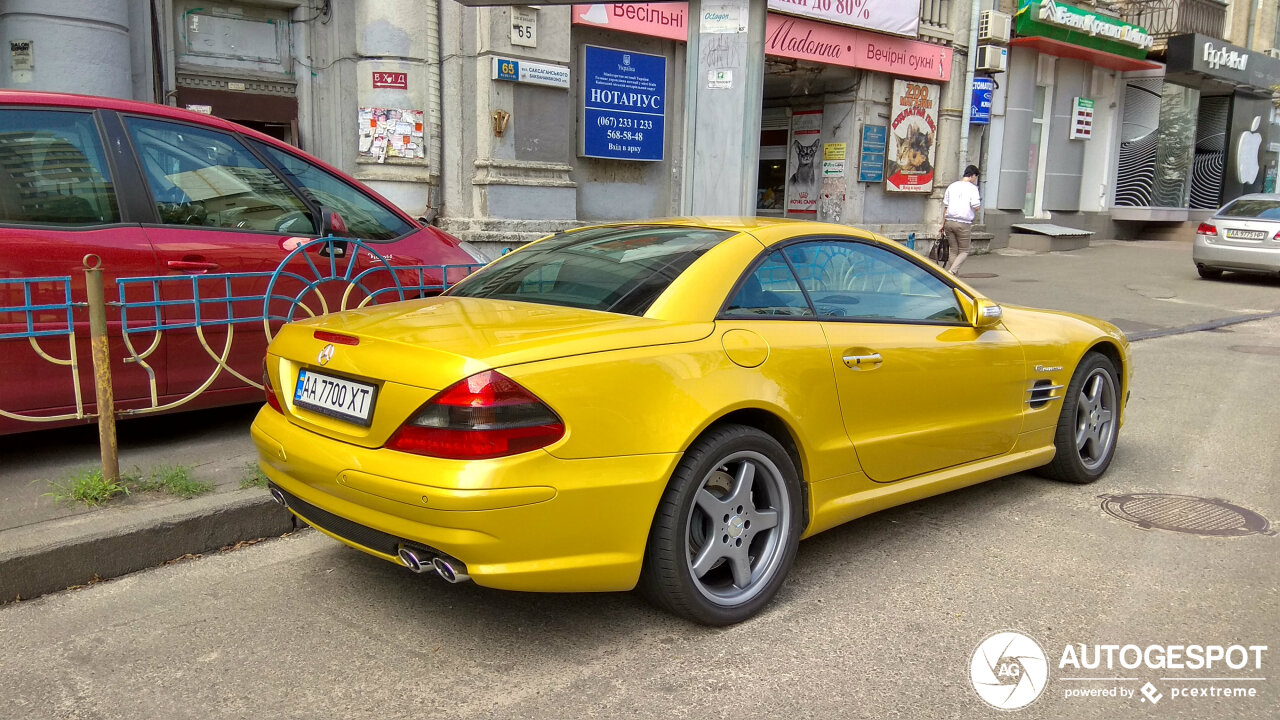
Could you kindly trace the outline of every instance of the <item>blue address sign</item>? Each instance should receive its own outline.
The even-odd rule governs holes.
[[[581,156],[641,161],[659,161],[664,160],[666,92],[666,57],[586,45],[584,49],[582,90],[583,108],[581,127]]]

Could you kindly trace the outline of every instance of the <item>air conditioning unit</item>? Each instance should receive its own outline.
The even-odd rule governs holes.
[[[1008,48],[992,45],[980,45],[978,48],[976,70],[997,73],[1007,71],[1007,60]]]
[[[1270,48],[1265,51],[1266,54],[1272,58],[1280,59],[1280,46],[1275,48]]]
[[[1011,37],[1011,16],[1002,12],[991,10],[981,12],[979,27],[979,41],[986,42],[1008,43]]]

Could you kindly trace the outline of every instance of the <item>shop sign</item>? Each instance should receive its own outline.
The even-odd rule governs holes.
[[[582,87],[583,106],[581,118],[581,156],[623,160],[660,161],[664,158],[667,59],[663,56],[584,45],[582,67],[583,76]]]
[[[995,82],[991,77],[978,76],[973,78],[973,83],[970,108],[970,123],[975,124],[990,124]]]
[[[1104,15],[1098,15],[1086,10],[1052,0],[1022,0],[1022,4],[1016,16],[1016,34],[1025,37],[1042,37],[1136,59],[1144,59],[1153,43],[1153,38],[1144,28]]]
[[[915,38],[918,32],[920,5],[900,0],[769,0],[768,7],[770,11],[804,17],[831,23]]]
[[[1076,97],[1073,102],[1072,121],[1069,135],[1069,139],[1090,139],[1092,135],[1092,127],[1095,103],[1093,99]]]
[[[740,17],[740,7],[736,5],[708,4],[701,6],[701,13],[699,31],[703,33],[714,34],[734,34],[746,32],[746,28]]]
[[[883,181],[886,149],[887,145],[888,126],[868,125],[862,128],[859,171],[859,182],[877,183]]]
[[[572,11],[572,24],[592,25],[618,31],[664,38],[684,42],[688,37],[688,3],[653,3],[647,4],[611,3],[607,4],[574,5]]]
[[[834,26],[771,13],[766,20],[765,55],[789,58],[870,70],[890,74],[942,81],[950,81],[952,50],[948,47]]]
[[[407,90],[407,73],[403,72],[372,72],[372,87],[376,89],[382,88]]]
[[[816,214],[819,191],[818,153],[820,149],[823,110],[811,110],[797,111],[792,114],[791,141],[788,153],[788,178],[786,193],[786,209],[788,214]]]
[[[933,187],[940,86],[904,80],[894,80],[889,137],[889,147],[886,158],[885,181],[887,191],[921,193],[931,192]]]
[[[508,81],[568,89],[570,84],[570,70],[565,66],[531,62],[494,56],[492,60],[492,70],[491,79]]]
[[[1200,77],[1206,76],[1244,86],[1267,90],[1280,79],[1280,60],[1200,34],[1186,34],[1170,38],[1168,42],[1167,61],[1167,72],[1171,75],[1191,74],[1191,78],[1175,76],[1174,81],[1181,83],[1189,79],[1196,85]]]

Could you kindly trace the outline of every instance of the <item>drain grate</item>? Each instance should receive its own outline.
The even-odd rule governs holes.
[[[1266,346],[1244,345],[1234,345],[1229,348],[1230,350],[1241,353],[1265,355],[1275,355],[1280,356],[1280,346]]]
[[[1267,519],[1255,512],[1222,500],[1183,495],[1148,493],[1118,495],[1100,495],[1102,510],[1114,517],[1134,524],[1144,529],[1153,528],[1214,537],[1234,537],[1257,534],[1274,534]]]

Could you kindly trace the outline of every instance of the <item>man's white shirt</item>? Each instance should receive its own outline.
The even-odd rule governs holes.
[[[980,194],[976,185],[964,180],[957,180],[949,185],[944,195],[945,219],[963,222],[971,224],[975,218],[975,209],[981,206]]]

